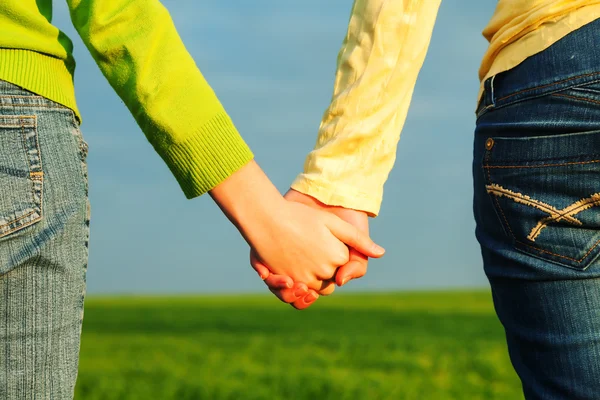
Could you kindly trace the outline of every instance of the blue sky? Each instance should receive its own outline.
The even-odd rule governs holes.
[[[78,63],[75,82],[78,101],[84,120],[82,131],[90,146],[89,169],[92,212],[88,293],[265,292],[264,285],[249,266],[247,245],[207,196],[187,201],[166,167],[153,150],[119,98],[108,85],[74,31],[64,2],[56,2],[53,22],[73,39]],[[492,15],[495,1],[443,2],[430,48],[417,84],[409,116],[400,141],[396,165],[386,185],[381,215],[371,222],[372,237],[387,249],[386,257],[371,262],[367,276],[339,290],[396,290],[487,286],[477,246],[471,207],[471,160],[475,102],[478,87],[477,70],[487,44],[480,33]],[[257,161],[283,193],[302,167],[303,160],[314,144],[321,116],[330,99],[337,53],[346,30],[352,1],[348,0],[256,1],[233,0],[179,1],[163,1],[171,13],[183,41],[256,155]]]

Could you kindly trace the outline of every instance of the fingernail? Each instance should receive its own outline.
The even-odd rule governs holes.
[[[351,277],[347,277],[343,279],[341,285],[341,286],[345,285],[348,281],[352,279]]]
[[[385,249],[382,247],[376,244],[374,246],[374,251],[378,253],[378,254],[382,254],[385,253]]]
[[[307,289],[305,288],[299,288],[301,289],[297,289],[295,293],[294,293],[296,297],[301,297],[307,293]]]
[[[260,273],[260,278],[263,280],[265,280],[268,276],[261,274]]]
[[[316,294],[312,293],[310,293],[310,294],[306,296],[304,300],[306,304],[314,302],[318,297]]]

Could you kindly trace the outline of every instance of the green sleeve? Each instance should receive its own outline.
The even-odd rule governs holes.
[[[213,91],[204,78],[184,46],[165,7],[157,0],[68,0],[73,24],[104,75],[131,112],[149,141],[171,170],[188,198],[196,197],[208,191],[251,160],[253,156]]]

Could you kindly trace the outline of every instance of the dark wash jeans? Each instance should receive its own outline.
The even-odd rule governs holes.
[[[600,20],[596,20],[570,34],[544,51],[529,58],[515,68],[492,77],[485,82],[485,92],[478,108],[474,145],[474,212],[477,226],[476,235],[481,247],[485,271],[491,285],[496,312],[504,327],[511,360],[521,380],[526,399],[600,400]]]

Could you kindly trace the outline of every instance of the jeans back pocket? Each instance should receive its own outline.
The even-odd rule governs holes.
[[[0,186],[1,190],[0,201],[0,238],[6,236],[41,220],[42,213],[43,174],[40,152],[38,142],[36,116],[4,116],[0,115]]]
[[[487,192],[506,235],[510,238],[518,251],[574,269],[585,270],[600,252],[600,130],[591,132],[564,134],[548,136],[514,137],[490,137],[486,139],[483,166]]]

